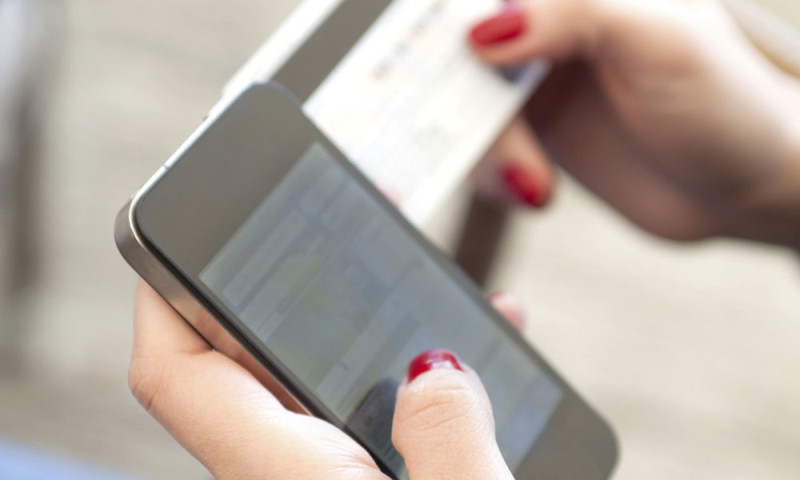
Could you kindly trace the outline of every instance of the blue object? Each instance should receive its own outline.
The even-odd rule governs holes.
[[[0,479],[5,480],[135,480],[135,478],[112,472],[74,460],[61,457],[29,447],[15,444],[0,439]]]

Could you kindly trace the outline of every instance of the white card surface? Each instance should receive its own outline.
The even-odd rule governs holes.
[[[422,225],[466,176],[545,75],[548,65],[538,62],[518,70],[512,81],[480,62],[468,49],[466,38],[470,27],[477,21],[501,8],[500,0],[393,0],[306,100],[303,107],[306,113],[374,183],[392,195],[405,215],[415,224]],[[288,27],[280,29],[229,84],[226,93],[234,95],[254,81],[269,80],[282,63],[287,61],[302,42],[339,2],[335,0],[307,0],[287,21]],[[297,33],[302,25],[307,32]]]

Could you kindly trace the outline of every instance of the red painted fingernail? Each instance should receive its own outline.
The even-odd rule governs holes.
[[[514,3],[508,3],[501,12],[479,23],[472,28],[469,34],[472,43],[481,46],[487,46],[492,45],[510,40],[519,36],[525,32],[527,28],[527,18],[523,9],[518,5]]]
[[[502,176],[507,185],[522,202],[533,207],[541,207],[547,202],[548,197],[542,186],[536,180],[528,171],[516,164],[508,164],[503,167]]]
[[[434,369],[452,369],[464,371],[457,356],[451,351],[444,349],[434,349],[422,353],[410,362],[407,373],[409,382],[412,381],[421,374]]]

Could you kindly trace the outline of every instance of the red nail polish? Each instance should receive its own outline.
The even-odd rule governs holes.
[[[522,202],[533,207],[542,207],[547,201],[547,195],[544,190],[531,174],[523,168],[514,164],[510,164],[503,167],[502,176],[507,185]]]
[[[457,356],[451,351],[444,349],[434,349],[422,353],[410,362],[407,375],[409,382],[412,381],[421,374],[434,369],[452,369],[464,371]]]
[[[514,3],[508,3],[501,12],[479,23],[472,28],[469,35],[472,43],[481,46],[487,46],[492,45],[510,40],[519,36],[525,32],[527,28],[527,18],[523,9],[518,5]]]

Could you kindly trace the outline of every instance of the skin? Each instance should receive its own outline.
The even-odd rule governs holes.
[[[217,479],[268,478],[272,479],[339,478],[358,480],[386,479],[365,450],[347,435],[325,421],[286,410],[271,392],[239,364],[211,348],[151,287],[141,280],[136,295],[134,348],[129,374],[129,384],[138,401],[189,451],[205,465]],[[464,371],[450,369],[432,370],[402,384],[398,393],[393,432],[393,443],[404,458],[412,479],[496,479],[513,479],[497,447],[491,406],[479,378],[472,369],[464,365]],[[519,304],[505,295],[499,295],[496,306],[521,326],[522,320]]]
[[[697,240],[717,236],[730,236],[800,247],[800,90],[797,83],[766,61],[743,36],[717,2],[701,0],[540,0],[517,4],[528,20],[523,35],[491,46],[472,45],[476,54],[492,65],[512,65],[539,57],[552,60],[556,68],[522,113],[499,140],[477,172],[479,189],[507,202],[512,196],[493,173],[506,162],[522,164],[545,192],[554,191],[552,165],[557,164],[629,220],[651,233],[674,240]]]
[[[747,42],[716,2],[700,0],[539,0],[519,4],[528,20],[525,34],[494,46],[473,46],[476,54],[491,64],[506,65],[547,57],[557,66],[520,117],[511,124],[476,173],[480,189],[505,201],[514,201],[496,171],[505,163],[521,164],[547,195],[554,191],[553,164],[559,165],[631,221],[654,234],[677,240],[694,240],[717,236],[745,238],[800,247],[800,149],[798,111],[800,87],[761,58]],[[130,387],[143,406],[218,478],[331,478],[362,479],[384,478],[366,452],[345,434],[320,420],[287,411],[276,398],[241,366],[215,351],[151,289],[142,283],[137,291],[134,351],[130,369]],[[474,372],[467,367],[464,372],[450,369],[427,372],[400,387],[392,441],[404,457],[414,479],[511,479],[494,440],[494,424],[487,396]],[[521,319],[518,304],[504,296],[494,301],[517,324]]]

